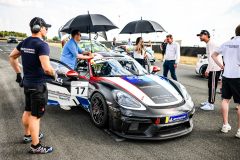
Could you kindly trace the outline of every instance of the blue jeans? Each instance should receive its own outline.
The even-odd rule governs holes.
[[[173,79],[177,81],[177,78],[174,66],[175,64],[175,60],[168,61],[166,59],[163,65],[163,70],[164,68],[163,72],[163,76],[166,77],[167,77],[168,73],[169,69],[170,70],[171,76]]]

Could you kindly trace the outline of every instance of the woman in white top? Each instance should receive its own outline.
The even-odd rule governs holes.
[[[133,50],[134,59],[139,63],[145,68],[145,62],[144,60],[146,56],[146,51],[144,46],[144,42],[142,38],[143,37],[138,37],[136,41],[136,45]]]

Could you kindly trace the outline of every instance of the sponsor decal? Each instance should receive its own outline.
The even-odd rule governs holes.
[[[239,48],[239,45],[226,45],[227,47],[232,48]]]
[[[153,85],[151,86],[143,86],[138,88],[143,89],[144,89],[151,88],[149,89],[154,88],[162,88],[162,86],[158,85]]]
[[[25,53],[35,54],[35,50],[33,49],[25,48],[21,48],[21,50]]]
[[[188,113],[185,114],[176,116],[166,117],[165,123],[170,123],[182,121],[186,119],[187,119],[188,115]]]
[[[168,95],[162,95],[151,97],[153,99],[165,99],[166,102],[166,99],[168,99],[172,97],[172,95],[170,94],[166,94]]]
[[[54,83],[62,85],[63,83],[63,79],[59,78],[57,78],[56,81],[51,81]]]

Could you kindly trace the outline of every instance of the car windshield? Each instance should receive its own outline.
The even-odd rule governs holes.
[[[116,58],[108,57],[110,58],[105,58],[93,60],[91,60],[91,64],[94,78],[95,77],[115,77],[128,76],[145,75],[149,73],[135,60],[131,58],[124,57],[120,57]]]
[[[87,51],[91,52],[92,49],[92,53],[107,52],[109,52],[102,44],[95,41],[89,42],[91,41],[80,41],[77,43],[78,45],[83,51]],[[91,45],[92,43],[92,47],[91,49]]]

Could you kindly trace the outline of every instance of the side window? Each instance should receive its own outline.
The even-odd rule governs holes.
[[[50,63],[53,68],[53,70],[59,74],[65,74],[69,71],[71,70],[61,64],[57,62],[51,61],[50,62]]]

